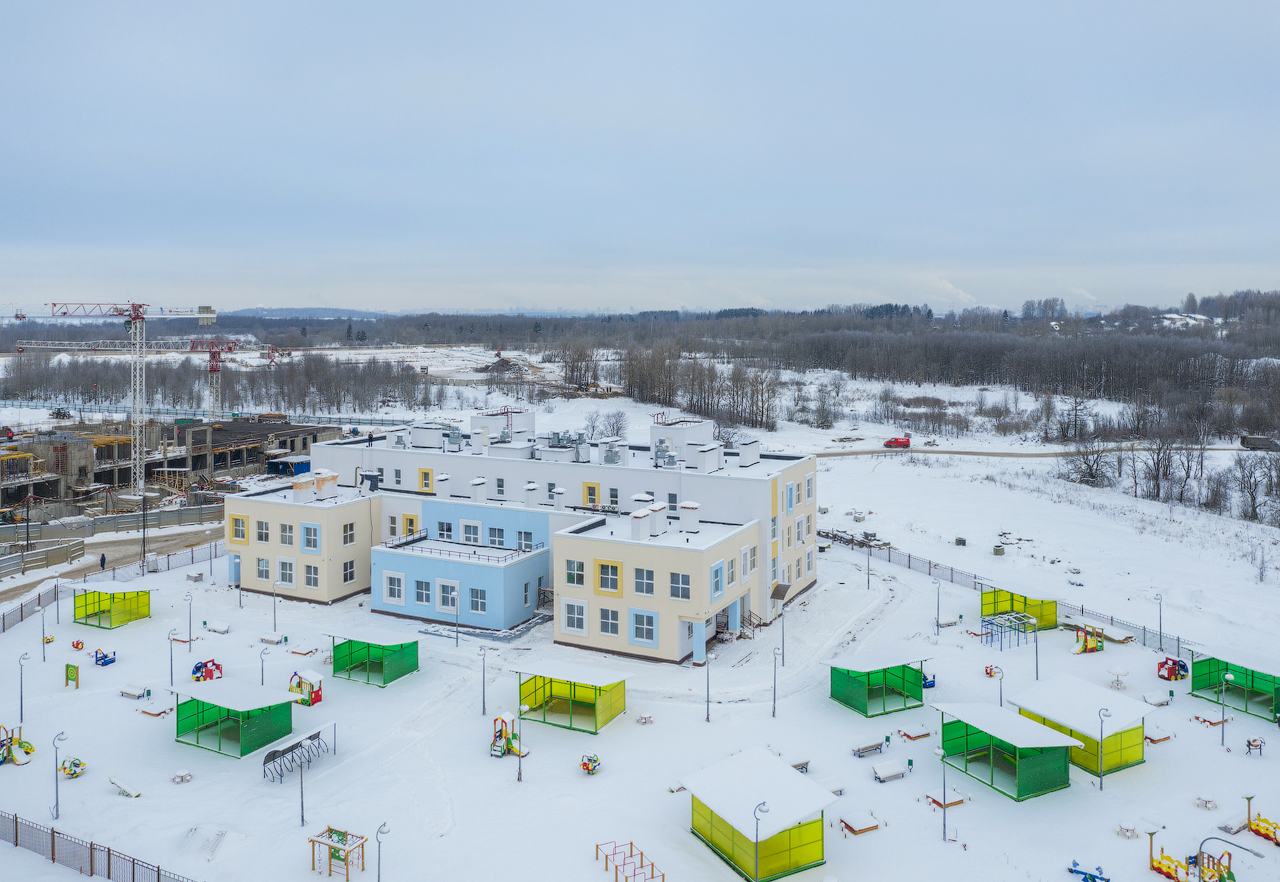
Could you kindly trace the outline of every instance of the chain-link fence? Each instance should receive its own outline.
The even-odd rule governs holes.
[[[48,860],[88,876],[101,876],[117,882],[196,882],[191,879],[129,856],[104,845],[83,840],[21,818],[16,815],[0,811],[0,842],[27,849]]]
[[[95,573],[86,574],[79,583],[126,582],[150,573],[166,572],[172,569],[192,565],[225,556],[226,552],[226,541],[219,540],[214,542],[163,555],[149,556],[146,560],[116,567]]]
[[[75,522],[37,524],[39,523],[0,525],[0,542],[26,542],[32,540],[82,539],[105,532],[119,532],[140,530],[142,525],[142,514],[138,512],[99,516]],[[148,528],[221,522],[224,516],[224,508],[221,504],[200,506],[186,506],[175,509],[150,510],[146,514],[146,524]]]

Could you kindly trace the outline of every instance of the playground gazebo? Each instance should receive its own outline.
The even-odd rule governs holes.
[[[867,717],[871,717],[923,706],[923,664],[929,656],[921,657],[920,650],[905,648],[900,649],[864,652],[838,657],[826,663],[830,666],[830,698]]]
[[[764,747],[752,747],[682,779],[680,783],[691,793],[691,831],[742,876],[754,882],[776,879],[824,864],[824,811],[837,797]],[[763,803],[768,811],[755,811]]]
[[[517,671],[519,686],[519,706],[527,706],[529,710],[520,712],[522,718],[570,729],[597,734],[603,727],[626,709],[625,674],[615,671],[567,663],[524,660],[525,671]]]
[[[1144,717],[1153,707],[1091,683],[1065,676],[1041,681],[1035,686],[1006,700],[1017,707],[1023,716],[1056,730],[1081,742],[1082,747],[1070,747],[1070,759],[1073,764],[1095,775],[1099,773],[1099,733],[1103,733],[1102,748],[1102,774],[1110,774],[1144,762]],[[1099,717],[1100,709],[1107,709],[1111,715],[1104,720]]]
[[[1069,748],[1082,748],[1083,744],[1076,739],[1011,711],[985,703],[938,703],[931,706],[941,712],[941,735],[944,763],[1018,801],[1069,787]]]
[[[150,617],[150,590],[138,590],[119,592],[108,592],[86,589],[73,591],[74,623],[106,629],[114,629],[134,621]]]
[[[343,634],[328,634],[332,639],[333,677],[384,687],[404,676],[419,670],[418,641],[402,641],[397,638],[373,634],[350,636]]]
[[[981,594],[981,619],[991,618],[1007,613],[1020,613],[1028,615],[1036,620],[1035,630],[1049,630],[1058,627],[1057,600],[1038,599],[979,583]]]
[[[298,695],[285,690],[222,679],[170,688],[177,700],[176,717],[176,741],[237,758],[245,756],[292,733],[292,706]]]
[[[1219,649],[1196,655],[1193,661],[1191,678],[1192,694],[1215,703],[1223,703],[1236,710],[1274,722],[1280,717],[1276,709],[1280,701],[1280,662],[1229,650]],[[1223,679],[1228,672],[1235,678],[1228,684]]]

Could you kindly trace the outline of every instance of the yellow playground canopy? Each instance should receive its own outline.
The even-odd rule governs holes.
[[[540,661],[527,659],[522,662],[523,671],[517,671],[519,682],[519,705],[529,707],[520,714],[522,718],[594,734],[626,709],[625,674],[612,670],[556,661]]]
[[[139,590],[111,592],[87,590],[73,590],[74,623],[107,629],[113,629],[133,621],[150,617],[150,590]]]
[[[754,882],[779,878],[824,864],[824,810],[836,801],[836,796],[766,748],[754,746],[680,780],[692,798],[692,832],[745,878]]]
[[[1142,763],[1144,759],[1144,717],[1153,710],[1152,706],[1074,677],[1063,676],[1045,680],[1005,701],[1018,708],[1022,715],[1082,742],[1083,747],[1070,747],[1071,763],[1094,774],[1099,774],[1099,733],[1103,733],[1102,752],[1102,773],[1108,774]],[[1104,708],[1111,714],[1101,719],[1099,713]]]

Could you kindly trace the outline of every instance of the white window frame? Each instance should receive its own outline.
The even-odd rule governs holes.
[[[806,502],[811,502],[814,497],[814,475],[807,475],[805,481],[805,494]]]
[[[308,564],[304,566],[304,583],[305,587],[318,590],[320,586],[319,582],[320,578],[320,566]]]
[[[259,580],[267,581],[271,581],[271,562],[269,558],[257,558],[256,571],[256,575]]]
[[[806,551],[805,563],[806,567],[806,575],[812,574],[814,570],[814,550],[811,548]]]
[[[692,591],[690,574],[683,573],[669,572],[669,593],[670,599],[684,601],[686,602],[691,601]],[[680,587],[682,594],[677,594],[673,589]],[[677,578],[684,581],[681,583],[677,584]]]
[[[813,531],[812,526],[812,514],[805,515],[805,537],[811,536]]]
[[[487,611],[487,589],[481,588],[469,588],[469,612],[476,615],[485,615]]]
[[[736,584],[736,560],[732,557],[728,557],[725,561],[726,585],[729,586]]]
[[[280,545],[291,547],[294,545],[294,532],[292,524],[282,524],[280,526]]]
[[[437,526],[437,539],[444,541],[453,541],[453,523],[450,521],[438,521]]]
[[[505,478],[495,478],[496,491],[496,495],[501,496],[505,496]]]
[[[749,550],[750,552],[750,572],[755,573],[758,568],[758,546],[751,546]]]
[[[460,520],[461,540],[463,544],[481,545],[482,525],[480,521]],[[475,529],[475,537],[474,541],[467,538],[469,527]]]
[[[778,583],[778,559],[776,556],[771,558],[771,583]]]
[[[634,567],[634,593],[638,596],[653,597],[655,585],[654,570],[640,567]]]
[[[355,560],[343,562],[343,584],[348,584],[356,582],[355,569]]]
[[[745,546],[740,549],[740,562],[741,578],[745,581],[750,571],[750,548]]]
[[[505,548],[505,528],[494,527],[490,527],[488,533],[488,543],[489,547]]]
[[[547,500],[554,502],[555,500],[555,496],[554,492],[556,488],[556,484],[553,482],[547,482]]]
[[[405,574],[401,572],[383,571],[383,599],[385,603],[398,606],[405,606],[404,592]],[[395,590],[399,593],[393,593],[392,580],[398,580],[398,586]]]
[[[355,523],[351,522],[343,525],[343,546],[349,546],[355,544]]]
[[[277,581],[290,587],[296,586],[296,563],[295,559],[277,557],[277,572],[278,576]],[[289,578],[285,580],[285,565],[288,564],[288,570]]]
[[[679,507],[678,504],[678,494],[674,493],[668,493],[667,510],[671,512],[677,512]]]
[[[771,516],[771,540],[775,542],[778,538],[778,521],[777,516]]]
[[[533,535],[532,531],[517,531],[517,549],[521,551],[528,551],[532,550],[533,544]]]
[[[237,517],[231,518],[232,526],[232,536],[233,540],[242,541],[247,541],[247,517]]]
[[[579,636],[588,636],[588,625],[590,614],[590,605],[588,601],[571,598],[561,598],[561,605],[560,628],[561,633]],[[582,628],[572,628],[568,627],[569,614],[568,609],[570,605],[581,607]]]
[[[449,614],[457,614],[460,592],[459,583],[455,581],[436,579],[436,608],[438,612]],[[453,604],[451,605],[445,602],[448,597],[452,598]]]
[[[394,483],[396,486],[400,486],[402,482],[402,470],[398,468],[394,470]]]
[[[388,525],[389,537],[394,538],[397,536],[398,526],[398,517],[394,514],[388,516]]]
[[[419,605],[430,606],[431,602],[431,582],[428,580],[415,580],[415,603]]]
[[[803,546],[805,539],[804,519],[803,516],[797,517],[795,526],[796,530],[797,544]]]
[[[530,585],[529,581],[524,583],[523,594],[524,606],[526,607],[530,606]]]
[[[261,520],[256,520],[256,536],[258,542],[270,543],[270,526],[269,521]]]
[[[578,587],[585,587],[585,561],[578,561],[565,558],[566,567],[565,572],[566,585]],[[571,569],[570,565],[574,565],[576,569]]]
[[[600,607],[600,612],[599,627],[601,636],[605,636],[616,637],[620,636],[620,616],[618,610],[604,607]],[[607,627],[613,629],[607,631]]]
[[[319,550],[320,546],[320,529],[318,525],[310,524],[304,524],[302,528],[303,540],[303,548],[310,550]]]

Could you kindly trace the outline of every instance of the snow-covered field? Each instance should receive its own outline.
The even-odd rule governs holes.
[[[489,652],[482,714],[480,639],[419,635],[413,623],[372,618],[359,597],[329,609],[282,603],[278,617],[292,649],[324,649],[324,632],[357,626],[421,640],[421,670],[384,690],[328,678],[320,706],[294,708],[294,730],[332,719],[338,724],[338,754],[320,757],[306,774],[306,827],[300,825],[297,774],[277,785],[262,778],[260,754],[239,761],[175,743],[173,718],[150,719],[117,690],[128,682],[149,685],[162,708],[169,679],[168,630],[187,631],[185,591],[192,591],[198,642],[175,646],[175,677],[188,679],[193,662],[215,657],[232,681],[259,680],[259,634],[271,629],[270,599],[226,591],[221,560],[211,584],[193,585],[177,570],[135,584],[156,589],[152,619],[109,633],[69,624],[69,600],[41,664],[38,623],[28,622],[1,635],[0,725],[17,724],[16,656],[27,651],[24,736],[38,749],[27,767],[0,766],[0,808],[46,824],[53,799],[52,736],[67,731],[64,753],[86,760],[90,771],[61,785],[61,829],[203,881],[308,878],[307,834],[329,825],[369,835],[388,821],[383,851],[387,879],[442,878],[595,879],[604,871],[592,858],[599,841],[634,840],[670,879],[732,880],[736,875],[690,833],[689,794],[669,791],[680,778],[749,745],[766,744],[848,789],[826,814],[829,822],[871,809],[888,824],[856,839],[827,829],[825,866],[797,879],[1060,879],[1073,859],[1119,880],[1146,878],[1146,840],[1117,837],[1116,825],[1161,824],[1155,847],[1184,856],[1256,793],[1255,809],[1280,817],[1280,775],[1273,756],[1245,756],[1245,737],[1276,735],[1275,727],[1238,713],[1227,725],[1225,752],[1218,732],[1188,721],[1193,714],[1216,716],[1217,706],[1188,695],[1184,680],[1171,707],[1153,709],[1147,722],[1177,733],[1173,741],[1147,746],[1147,763],[1108,777],[1105,789],[1073,766],[1071,788],[1018,804],[953,771],[947,781],[972,798],[948,813],[952,842],[942,842],[941,816],[920,799],[942,780],[933,737],[910,743],[894,737],[889,755],[916,767],[905,779],[879,785],[849,748],[921,722],[937,730],[938,714],[927,707],[867,721],[829,699],[826,660],[852,650],[911,647],[939,679],[929,701],[997,701],[998,683],[982,673],[988,663],[1003,667],[1006,698],[1035,682],[1032,649],[991,650],[956,626],[932,636],[935,588],[925,575],[875,560],[868,591],[863,556],[838,546],[820,557],[820,583],[786,613],[786,667],[778,670],[778,717],[770,717],[777,625],[717,651],[710,664],[711,723],[705,722],[707,670],[593,655],[551,645],[549,625]],[[939,441],[937,452],[885,456],[880,444],[897,429],[860,420],[823,431],[793,424],[760,438],[767,450],[860,450],[875,454],[821,460],[820,527],[873,531],[904,550],[986,577],[997,586],[1083,605],[1155,628],[1162,594],[1164,629],[1205,645],[1224,644],[1272,657],[1280,621],[1280,582],[1273,569],[1259,583],[1259,550],[1280,561],[1277,530],[1056,481],[1054,459],[968,456],[950,451],[1043,453],[1051,449],[1030,439],[984,435]],[[516,758],[489,758],[493,716],[516,710],[515,668],[532,655],[614,668],[628,677],[628,711],[595,737],[526,722],[524,782],[516,783]],[[1129,644],[1084,657],[1072,654],[1073,634],[1062,630],[1041,635],[1040,676],[1071,675],[1105,687],[1123,667],[1130,698],[1170,685],[1156,678],[1157,653]],[[652,406],[584,398],[558,401],[538,415],[540,430],[579,430],[590,410],[626,410],[632,441],[646,440]],[[1235,848],[1233,867],[1239,879],[1280,879],[1280,850],[1245,832],[1234,838],[1267,854],[1263,861]],[[70,875],[22,850],[0,849],[0,879],[63,879]],[[264,663],[266,682],[284,689],[293,671],[319,664],[274,646]],[[978,594],[943,582],[943,619],[978,620]],[[120,662],[103,669],[69,646],[75,638],[115,647]],[[187,833],[227,832],[212,861],[195,854]],[[66,661],[80,662],[84,682],[78,692],[59,683]],[[602,771],[589,778],[577,766],[587,752],[600,755]],[[200,632],[200,621],[211,618],[231,622],[230,635]],[[117,796],[108,775],[143,791],[136,801]],[[1000,558],[991,551],[1004,532],[1018,541]],[[169,782],[178,768],[194,773],[188,785]],[[1217,800],[1216,812],[1196,807],[1198,797]],[[372,843],[365,875],[375,873]],[[508,403],[492,395],[478,407]],[[847,511],[867,513],[856,526]]]

